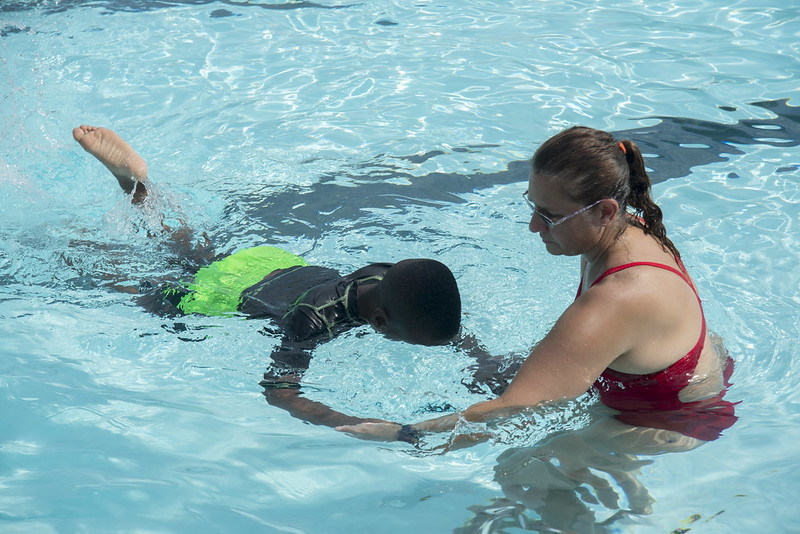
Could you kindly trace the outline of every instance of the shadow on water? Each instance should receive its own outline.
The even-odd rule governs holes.
[[[241,199],[248,216],[281,230],[278,221],[303,221],[308,223],[304,230],[307,236],[313,238],[322,235],[324,227],[336,221],[357,221],[366,209],[377,209],[411,205],[436,205],[466,202],[460,195],[499,185],[519,183],[521,188],[528,178],[529,161],[510,161],[505,170],[489,173],[462,174],[437,172],[416,177],[401,166],[386,162],[392,159],[407,163],[418,164],[446,153],[441,151],[409,156],[376,156],[373,161],[362,164],[350,175],[325,175],[313,186],[290,188],[268,196],[252,194]],[[775,117],[763,119],[745,119],[729,124],[679,117],[651,117],[659,121],[655,125],[613,132],[616,137],[634,140],[644,153],[653,184],[689,175],[694,167],[728,160],[727,156],[744,154],[739,145],[766,145],[780,147],[792,147],[800,144],[800,107],[789,106],[786,99],[752,103],[756,107],[770,111]],[[456,149],[455,152],[475,152],[493,145],[483,145]],[[357,185],[357,189],[342,186],[342,181]],[[329,214],[321,224],[319,213]],[[796,164],[778,171],[798,169]],[[736,111],[730,107],[721,107],[726,111]]]
[[[735,145],[766,145],[778,147],[793,147],[800,144],[800,107],[789,106],[786,99],[780,100],[757,102],[751,105],[765,109],[775,114],[774,118],[741,120],[734,124],[725,124],[686,118],[652,117],[660,122],[654,126],[614,132],[618,138],[626,138],[634,140],[646,156],[647,164],[652,170],[651,177],[655,183],[662,182],[668,179],[687,176],[693,167],[729,160],[725,155],[739,155],[745,153]],[[735,107],[720,107],[726,111],[735,111]]]

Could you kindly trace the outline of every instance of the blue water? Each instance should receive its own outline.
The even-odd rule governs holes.
[[[800,8],[758,1],[606,2],[308,2],[4,1],[0,10],[0,352],[0,532],[544,532],[800,532],[800,387],[797,351],[800,274]],[[221,253],[270,242],[344,272],[371,262],[435,256],[452,267],[462,289],[466,326],[494,355],[524,355],[572,299],[578,279],[575,260],[550,257],[527,229],[528,208],[522,203],[527,157],[551,134],[575,122],[614,131],[638,142],[648,157],[666,224],[700,290],[710,327],[722,337],[737,365],[730,400],[740,400],[737,423],[717,440],[684,452],[627,455],[615,450],[597,454],[591,472],[610,484],[606,493],[586,484],[566,490],[548,486],[536,456],[560,434],[582,437],[591,398],[519,419],[479,428],[493,436],[487,443],[444,453],[436,449],[451,436],[432,437],[419,451],[406,444],[377,444],[304,423],[265,402],[258,384],[277,338],[249,320],[190,317],[170,319],[150,315],[102,282],[109,275],[128,281],[176,273],[158,240],[146,237],[158,224],[156,215],[132,207],[105,170],[71,140],[71,129],[81,123],[113,127],[146,158],[163,211],[209,233]],[[358,328],[320,347],[305,378],[307,396],[351,414],[410,422],[487,398],[464,388],[470,359],[447,348],[412,348]]]

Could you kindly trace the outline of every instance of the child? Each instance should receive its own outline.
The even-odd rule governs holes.
[[[407,259],[394,264],[384,263],[371,264],[345,276],[329,268],[307,265],[303,259],[276,247],[260,246],[240,251],[199,268],[190,282],[166,288],[153,289],[139,297],[139,302],[151,311],[163,314],[189,314],[220,315],[236,313],[253,318],[269,318],[275,321],[285,335],[281,347],[272,353],[272,363],[262,382],[270,403],[270,390],[299,388],[299,381],[310,360],[308,351],[318,343],[358,324],[369,323],[378,331],[390,338],[423,345],[441,345],[450,342],[459,332],[461,308],[459,291],[453,274],[445,265],[433,259]],[[83,125],[73,130],[73,137],[88,152],[106,166],[135,204],[145,202],[148,193],[147,164],[122,138],[109,129]],[[180,229],[172,234],[173,239],[186,240],[187,229]],[[296,392],[286,392],[273,397],[296,397]],[[210,259],[214,256],[206,249],[199,256]]]

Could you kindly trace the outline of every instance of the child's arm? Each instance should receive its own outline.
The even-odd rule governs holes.
[[[265,387],[263,394],[270,405],[275,406],[284,410],[297,419],[316,425],[335,427],[343,425],[354,425],[366,422],[383,422],[377,419],[366,419],[347,415],[334,410],[319,402],[310,400],[302,395],[299,382],[290,382],[289,377],[285,377],[283,382],[266,384],[262,381],[261,385]]]
[[[302,348],[284,342],[282,347],[271,354],[272,362],[260,384],[264,389],[263,393],[267,401],[271,405],[285,410],[294,417],[312,424],[333,427],[343,425],[352,425],[364,422],[377,422],[382,421],[377,419],[364,419],[350,416],[334,410],[323,404],[304,397],[301,388],[301,379],[310,362],[311,354],[307,351],[314,345],[307,345]]]

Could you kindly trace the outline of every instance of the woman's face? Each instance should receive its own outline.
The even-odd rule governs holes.
[[[534,209],[529,225],[530,232],[539,234],[549,253],[556,255],[567,255],[571,256],[581,254],[587,245],[587,236],[584,217],[586,212],[581,212],[584,206],[575,203],[566,198],[554,180],[538,175],[532,174],[528,183],[528,198]]]

